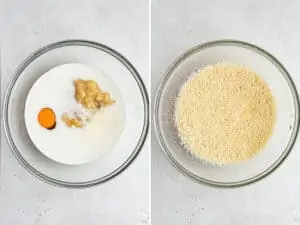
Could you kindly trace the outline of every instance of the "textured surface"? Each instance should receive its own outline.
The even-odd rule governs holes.
[[[117,50],[131,61],[143,77],[144,82],[148,85],[148,2],[144,0],[112,1],[99,0],[77,1],[62,1],[54,0],[41,1],[37,0],[21,1],[14,0],[10,1],[0,0],[0,7],[2,71],[1,81],[2,85],[1,99],[3,99],[3,92],[15,69],[28,54],[40,47],[54,41],[70,38],[80,38],[89,39],[103,43]],[[146,146],[134,162],[124,173],[105,184],[90,189],[78,190],[69,190],[50,186],[38,180],[28,173],[14,158],[2,136],[1,155],[1,172],[0,205],[0,225],[97,225],[101,224],[112,225],[144,225],[149,223],[148,210],[148,190],[149,156]]]
[[[246,160],[257,154],[266,143],[271,134],[275,120],[275,102],[271,92],[264,80],[262,80],[256,72],[242,66],[233,64],[218,64],[204,67],[184,83],[179,93],[176,101],[175,118],[176,126],[181,139],[183,143],[192,154],[199,158],[215,164],[229,164]]]
[[[152,100],[162,75],[173,60],[190,47],[208,41],[224,38],[238,39],[251,42],[262,47],[277,57],[285,66],[291,74],[298,88],[300,87],[299,50],[300,33],[295,30],[299,21],[300,1],[292,1],[288,2],[281,0],[272,0],[262,1],[258,0],[210,1],[186,1],[180,0],[175,2],[170,0],[152,0]],[[229,190],[217,189],[194,183],[176,171],[162,154],[158,146],[154,132],[152,129],[152,186],[152,225],[159,225],[171,224],[178,225],[300,225],[300,182],[299,175],[300,145],[299,138],[293,151],[284,164],[273,174],[259,183],[246,187]]]

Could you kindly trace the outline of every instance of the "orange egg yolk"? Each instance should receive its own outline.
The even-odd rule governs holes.
[[[41,109],[38,115],[38,121],[41,126],[45,128],[50,130],[54,128],[55,128],[56,122],[56,117],[54,111],[50,108],[44,108],[42,109]]]

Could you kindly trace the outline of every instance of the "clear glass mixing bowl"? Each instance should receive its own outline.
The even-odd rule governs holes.
[[[154,124],[160,146],[172,165],[185,175],[196,181],[210,185],[220,187],[234,187],[246,185],[257,181],[265,177],[276,169],[286,158],[290,152],[294,144],[299,128],[299,98],[294,84],[288,72],[276,58],[262,49],[251,44],[239,41],[231,40],[220,40],[211,42],[197,46],[189,50],[179,57],[169,68],[163,78],[158,89],[154,105]],[[205,163],[191,156],[182,145],[177,133],[173,120],[174,116],[174,103],[178,93],[182,85],[195,70],[209,64],[214,64],[222,61],[235,63],[244,65],[256,71],[268,84],[276,101],[277,118],[273,133],[264,149],[252,159],[242,163],[233,165],[220,167]]]
[[[149,121],[148,111],[149,105],[146,89],[139,74],[129,61],[116,51],[102,44],[84,40],[67,40],[54,43],[46,46],[38,50],[25,59],[23,63],[18,67],[13,77],[8,86],[3,105],[3,115],[4,127],[7,139],[12,151],[20,163],[29,171],[34,175],[42,180],[55,185],[72,188],[81,188],[96,185],[104,182],[114,177],[124,171],[129,164],[135,159],[143,146],[148,131]],[[70,166],[61,164],[49,159],[35,148],[28,135],[24,120],[24,108],[27,95],[34,82],[42,75],[50,69],[54,67],[66,63],[82,63],[109,76],[115,83],[121,92],[125,107],[126,119],[122,134],[112,150],[101,156],[95,161],[91,163],[75,166]]]

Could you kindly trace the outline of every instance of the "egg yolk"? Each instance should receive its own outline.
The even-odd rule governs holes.
[[[54,111],[50,108],[44,108],[42,109],[41,109],[38,115],[38,121],[41,126],[45,128],[50,130],[54,128],[55,128],[56,124],[56,117]]]

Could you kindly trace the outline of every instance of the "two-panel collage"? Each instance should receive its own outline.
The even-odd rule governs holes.
[[[0,54],[1,100],[0,203],[0,225],[300,225],[300,143],[298,135],[300,118],[299,90],[300,86],[299,41],[300,2],[295,0],[212,0],[42,0],[0,0]]]

